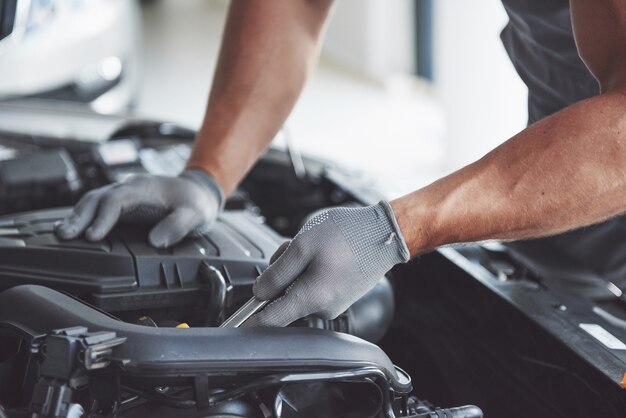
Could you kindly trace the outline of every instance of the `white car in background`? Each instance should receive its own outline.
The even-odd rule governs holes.
[[[77,102],[85,104],[95,111],[101,113],[113,113],[125,110],[132,106],[137,90],[141,22],[138,3],[133,0],[0,0],[0,101],[27,97]]]

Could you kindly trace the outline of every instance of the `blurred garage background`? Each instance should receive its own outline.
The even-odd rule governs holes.
[[[457,0],[339,0],[323,46],[320,65],[287,124],[292,143],[306,153],[329,158],[368,173],[391,198],[416,188],[477,158],[521,129],[526,122],[526,92],[500,44],[499,34],[507,19],[500,2],[461,2]],[[30,96],[87,102],[99,112],[118,112],[128,105],[139,114],[198,128],[205,108],[228,4],[226,0],[152,0],[135,3],[129,0],[0,0],[0,10],[17,7],[14,27],[0,29],[0,94],[7,98]],[[71,82],[63,73],[72,72]],[[278,146],[285,142],[277,138]]]

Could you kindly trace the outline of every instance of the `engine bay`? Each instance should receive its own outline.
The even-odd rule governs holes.
[[[252,285],[280,244],[291,238],[309,218],[329,207],[370,205],[382,199],[369,178],[325,160],[300,155],[295,148],[270,148],[228,199],[215,228],[203,237],[187,239],[169,249],[155,249],[146,243],[149,225],[119,224],[102,242],[60,241],[54,233],[55,226],[85,192],[138,173],[177,175],[184,167],[195,132],[172,124],[62,109],[1,104],[0,109],[0,417],[134,417],[153,416],[267,418],[292,417],[466,417],[505,416],[510,418],[541,417],[622,417],[626,408],[626,302],[621,265],[620,229],[605,223],[594,228],[591,237],[578,230],[571,235],[586,257],[558,249],[567,237],[510,243],[489,242],[442,248],[394,268],[368,293],[333,321],[311,315],[285,328],[219,328],[220,324],[250,298]]]
[[[0,417],[75,417],[192,416],[215,417],[482,417],[481,409],[473,405],[440,409],[412,393],[411,376],[395,365],[377,344],[387,333],[393,321],[396,297],[389,277],[382,277],[377,286],[334,321],[310,316],[282,329],[224,329],[217,326],[250,297],[252,283],[268,265],[271,254],[316,212],[332,206],[369,204],[380,198],[367,181],[326,161],[302,157],[294,150],[270,149],[228,200],[215,228],[203,237],[187,239],[171,248],[160,251],[146,244],[147,225],[119,224],[104,241],[60,240],[54,234],[55,224],[69,213],[70,206],[87,191],[139,172],[175,176],[184,166],[195,133],[168,123],[122,120],[109,122],[116,127],[100,140],[72,131],[55,134],[53,129],[0,130],[0,307]],[[95,125],[102,126],[101,117],[80,114],[81,124],[93,116]],[[299,160],[305,171],[296,169]]]

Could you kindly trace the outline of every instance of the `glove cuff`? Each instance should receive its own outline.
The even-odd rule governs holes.
[[[404,262],[409,261],[410,257],[410,252],[407,245],[400,228],[394,213],[390,205],[386,200],[382,200],[379,204],[386,216],[396,236],[394,237],[390,237],[390,239],[395,239],[399,245],[398,246],[400,256]]]
[[[220,186],[217,182],[214,177],[210,175],[201,169],[192,168],[186,170],[178,176],[184,178],[189,179],[195,183],[208,190],[215,196],[218,202],[218,207],[220,211],[223,209],[225,202],[225,197],[223,192]]]
[[[351,208],[341,207],[329,210],[328,215],[343,235],[355,258],[364,277],[374,277],[379,278],[395,265],[400,263],[407,262],[410,258],[409,251],[390,206],[386,201],[382,201],[375,205],[364,207]],[[313,219],[312,228],[324,222],[323,218]]]

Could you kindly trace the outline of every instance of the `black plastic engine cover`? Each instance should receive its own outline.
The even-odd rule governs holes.
[[[118,314],[130,311],[149,313],[156,310],[172,319],[184,317],[189,318],[191,313],[200,314],[205,308],[210,290],[201,266],[203,261],[219,270],[226,280],[227,290],[226,307],[234,307],[251,296],[250,286],[263,269],[267,267],[269,258],[284,239],[263,224],[262,219],[248,211],[226,211],[220,216],[214,229],[204,237],[185,240],[169,249],[155,249],[147,243],[148,226],[120,224],[104,241],[91,242],[81,239],[67,241],[59,240],[54,233],[54,224],[69,213],[69,209],[55,209],[14,215],[0,218],[0,290],[22,284],[38,284],[69,292],[105,311]]]

